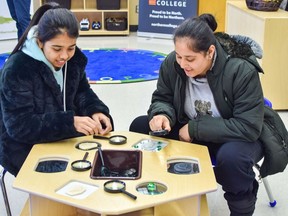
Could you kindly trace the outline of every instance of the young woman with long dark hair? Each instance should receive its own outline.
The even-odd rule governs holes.
[[[1,134],[0,141],[0,163],[7,171],[16,176],[33,145],[37,143],[48,142],[84,135],[100,134],[105,135],[113,129],[113,123],[108,108],[91,89],[86,76],[85,69],[88,60],[76,44],[79,33],[78,21],[73,13],[67,9],[59,7],[58,3],[48,3],[41,6],[35,13],[28,28],[19,41],[6,62],[1,72],[0,89],[1,100],[0,121]]]

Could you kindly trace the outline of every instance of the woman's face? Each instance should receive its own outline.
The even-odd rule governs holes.
[[[185,72],[188,77],[201,77],[206,76],[207,71],[211,68],[212,64],[212,61],[215,50],[215,46],[211,45],[207,52],[195,52],[189,48],[189,44],[191,44],[191,39],[185,37],[183,38],[176,38],[175,43],[176,61]]]
[[[45,56],[48,61],[53,65],[55,69],[60,68],[70,59],[72,58],[75,53],[76,43],[77,38],[70,38],[66,32],[63,33],[58,35],[52,39],[43,43],[38,40],[38,44],[41,49],[42,49]]]

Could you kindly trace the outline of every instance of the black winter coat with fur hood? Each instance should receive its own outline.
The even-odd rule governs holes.
[[[256,59],[250,47],[236,41],[225,34],[218,34],[216,44],[217,55],[215,63],[212,69],[207,72],[207,79],[217,107],[222,117],[215,118],[210,115],[201,115],[194,119],[189,119],[184,111],[185,93],[187,76],[176,60],[176,56],[175,52],[170,53],[163,62],[160,69],[157,85],[157,89],[152,96],[152,103],[148,111],[149,120],[155,115],[160,114],[166,115],[170,121],[171,128],[177,123],[188,124],[188,128],[190,137],[200,141],[214,143],[224,143],[232,140],[236,140],[248,142],[255,142],[259,138],[262,129],[264,114],[264,106],[262,89],[258,73],[263,71]]]
[[[0,125],[1,132],[0,143],[0,164],[15,176],[17,174],[33,145],[37,143],[50,142],[59,140],[84,135],[77,132],[74,126],[74,116],[92,116],[92,114],[99,112],[109,116],[109,109],[98,97],[90,87],[86,76],[85,69],[87,63],[87,59],[80,49],[76,48],[75,55],[68,61],[66,85],[66,111],[64,111],[63,98],[63,94],[52,73],[52,72],[46,64],[31,57],[20,51],[9,57],[1,72],[0,91],[1,96]]]

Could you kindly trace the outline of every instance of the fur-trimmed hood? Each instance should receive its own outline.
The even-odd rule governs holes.
[[[233,57],[249,58],[252,55],[254,55],[261,60],[263,51],[261,47],[257,42],[250,38],[246,36],[236,35],[229,35],[225,33],[219,32],[220,33],[215,33],[215,36],[226,52]]]
[[[258,70],[258,71],[263,73],[263,70],[259,64],[256,58],[261,59],[263,51],[260,45],[252,39],[248,37],[239,35],[229,35],[225,33],[219,32],[214,34],[217,40],[220,44],[225,52],[231,57],[242,58],[248,61],[255,66]]]

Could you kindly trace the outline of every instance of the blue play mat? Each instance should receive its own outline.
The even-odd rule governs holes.
[[[104,49],[82,49],[83,53],[88,57],[88,63],[86,69],[87,76],[90,83],[124,83],[145,81],[158,79],[160,65],[166,56],[166,54],[161,53],[147,50],[131,49],[123,49],[108,48]],[[9,53],[0,54],[0,67],[1,69],[5,61],[9,55]]]

